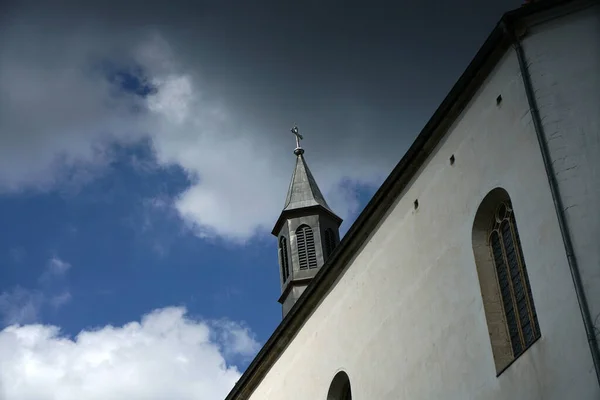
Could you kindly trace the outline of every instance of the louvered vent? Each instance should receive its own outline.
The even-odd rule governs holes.
[[[327,228],[324,233],[324,244],[326,257],[328,258],[331,254],[335,248],[336,242],[334,233],[332,229],[331,228]]]
[[[315,243],[313,230],[307,225],[301,225],[296,231],[296,235],[300,270],[303,270],[317,268],[317,263]]]

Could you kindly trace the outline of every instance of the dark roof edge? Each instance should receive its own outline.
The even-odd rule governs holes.
[[[538,3],[532,3],[515,10],[505,13],[466,69],[405,154],[358,217],[334,252],[262,348],[230,392],[225,400],[240,400],[249,396],[290,342],[336,280],[347,264],[355,256],[355,251],[362,246],[412,178],[445,134],[445,129],[439,129],[449,126],[464,108],[510,45],[510,38],[504,31],[504,24],[512,25],[516,21],[538,12],[550,9],[559,5],[570,3],[574,0],[544,0]]]
[[[272,235],[277,237],[285,220],[288,216],[291,218],[299,213],[306,212],[319,211],[323,212],[331,217],[335,221],[338,223],[338,227],[344,220],[336,214],[331,210],[327,208],[320,204],[317,204],[306,207],[297,209],[283,210],[280,215],[271,232]]]

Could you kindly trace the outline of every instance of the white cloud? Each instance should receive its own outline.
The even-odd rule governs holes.
[[[52,18],[40,19],[34,24],[22,16],[16,16],[5,25],[2,37],[10,37],[16,40],[0,40],[0,142],[0,192],[16,192],[28,189],[48,190],[65,184],[86,182],[103,172],[112,158],[111,145],[117,143],[126,145],[149,139],[159,165],[179,165],[194,182],[171,203],[199,236],[219,236],[243,242],[259,231],[268,233],[281,209],[293,166],[291,133],[283,131],[281,135],[289,134],[290,152],[281,147],[282,140],[273,141],[264,133],[265,127],[241,123],[234,110],[225,102],[208,96],[203,89],[201,66],[191,63],[191,58],[175,52],[165,34],[116,23],[108,31],[86,21],[62,31],[46,25]],[[348,193],[338,194],[340,181],[347,178],[360,183],[378,182],[389,170],[390,158],[377,151],[367,151],[362,139],[346,137],[343,150],[326,157],[317,151],[306,155],[321,187],[335,210],[344,218],[355,211],[356,199]],[[107,59],[124,66],[140,64],[159,92],[144,99],[130,94],[116,95],[115,90],[93,66],[97,61]],[[398,155],[385,149],[394,159]]]
[[[61,307],[69,302],[72,298],[72,296],[69,291],[65,291],[57,295],[51,297],[49,301],[52,307],[56,309]]]
[[[86,180],[94,177],[111,158],[109,143],[115,142],[132,143],[140,138],[139,121],[131,116],[130,109],[138,103],[134,96],[115,96],[114,89],[98,70],[96,64],[106,56],[115,55],[114,44],[104,41],[98,36],[84,33],[80,35],[54,31],[55,26],[44,28],[44,21],[32,25],[27,20],[16,18],[3,23],[0,42],[0,157],[0,188],[4,191],[16,191],[24,189],[50,189],[66,180]]]
[[[45,269],[38,279],[38,283],[42,285],[46,289],[52,288],[56,289],[56,285],[64,284],[67,273],[72,267],[70,263],[56,256],[52,256],[48,261]],[[50,302],[55,305],[61,305],[66,303],[69,299],[63,298],[64,301],[58,301],[55,299],[50,299]]]
[[[47,290],[24,288],[20,286],[16,286],[8,290],[0,293],[0,326],[5,326],[15,324],[25,324],[38,322],[45,306],[49,305],[56,310],[70,302],[73,297],[67,288],[55,295],[51,295]]]
[[[71,264],[55,256],[50,259],[48,263],[48,270],[51,274],[56,275],[62,275],[66,273],[71,267]]]
[[[212,325],[216,334],[216,340],[222,344],[225,356],[234,356],[239,355],[245,358],[251,357],[257,353],[259,349],[259,344],[255,341],[249,328],[232,321],[226,320],[222,320],[218,321],[214,321]]]
[[[4,395],[3,400],[77,400],[81,399],[124,400],[144,399],[213,400],[223,399],[240,376],[239,370],[227,362],[228,355],[253,355],[258,346],[248,330],[233,322],[215,324],[187,317],[183,308],[165,308],[153,312],[143,317],[141,322],[132,322],[120,327],[107,326],[99,329],[82,331],[74,338],[63,337],[57,327],[40,325],[12,326],[0,331],[0,391]],[[228,337],[237,337],[232,342]]]
[[[30,323],[35,321],[39,318],[39,313],[44,301],[44,296],[42,292],[28,289],[18,286],[10,290],[0,293],[0,322],[4,325]]]
[[[63,287],[62,291],[57,294],[53,294],[64,283],[63,279],[67,271],[71,268],[71,264],[63,260],[55,256],[49,260],[43,273],[39,276],[38,281],[39,285],[37,289],[16,286],[10,289],[0,293],[0,326],[4,326],[14,324],[24,324],[37,322],[44,306],[49,305],[56,309],[61,307],[68,303],[71,299],[71,295],[67,287]]]

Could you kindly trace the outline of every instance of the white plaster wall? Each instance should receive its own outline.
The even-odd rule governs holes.
[[[577,260],[581,273],[585,291],[596,327],[600,330],[600,4],[592,8],[533,27],[523,45],[529,63],[533,83],[561,194]]]
[[[338,370],[344,369],[350,377],[354,400],[426,399],[597,400],[600,396],[555,214],[515,55],[511,50],[505,57],[423,168],[334,287],[251,396],[255,400],[325,400],[331,381]],[[512,199],[542,334],[542,338],[497,378],[495,369],[471,243],[472,224],[478,205],[488,192],[498,186],[505,187]],[[419,198],[419,210],[413,210],[413,201]],[[499,93],[503,98],[501,106],[495,104]],[[456,160],[450,167],[448,159],[454,153]]]

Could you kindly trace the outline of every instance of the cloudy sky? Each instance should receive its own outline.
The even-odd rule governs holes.
[[[306,158],[331,207],[344,219],[344,233],[453,85],[504,11],[520,6],[520,0],[489,2],[470,0],[436,2],[270,1],[248,2],[224,0],[152,2],[132,1],[22,1],[0,4],[0,366],[0,400],[91,399],[222,399],[281,320],[276,240],[268,235],[283,205],[294,162],[292,126],[296,122],[305,138]]]

